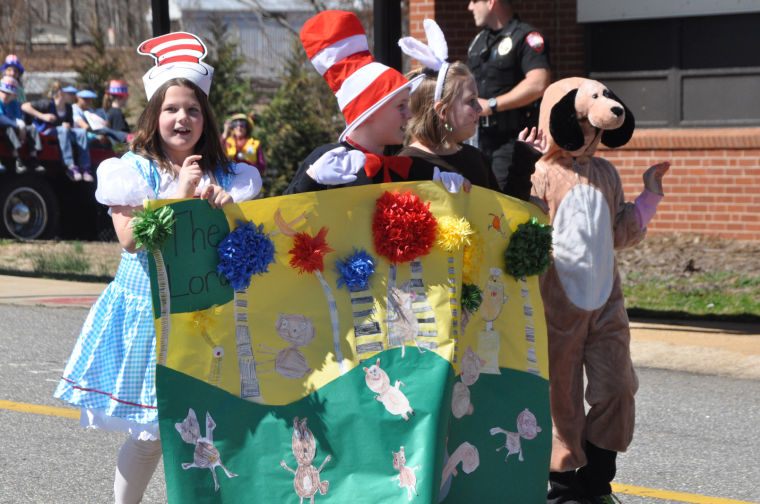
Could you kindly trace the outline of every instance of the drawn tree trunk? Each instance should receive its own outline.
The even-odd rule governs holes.
[[[348,365],[345,361],[340,345],[340,332],[337,308],[334,296],[322,273],[324,269],[323,255],[333,251],[327,244],[325,239],[328,229],[324,227],[314,237],[305,232],[295,233],[293,248],[288,252],[291,254],[290,265],[295,268],[301,273],[314,273],[320,282],[328,302],[333,339],[335,356],[340,374],[345,374],[348,370]]]
[[[156,270],[159,293],[160,307],[161,311],[160,320],[159,353],[157,363],[161,365],[166,365],[169,344],[170,324],[170,295],[168,277],[164,261],[160,249],[154,249],[152,253],[156,266]]]
[[[526,279],[523,275],[520,279],[521,296],[523,301],[523,310],[525,322],[525,336],[527,349],[526,356],[526,371],[540,377],[540,371],[538,368],[537,363],[535,337],[535,329],[534,312]]]
[[[430,203],[422,203],[417,195],[408,192],[401,194],[397,192],[391,193],[386,191],[376,202],[376,210],[373,217],[372,230],[376,251],[390,261],[387,286],[387,297],[388,343],[389,347],[401,346],[405,344],[398,334],[397,323],[400,319],[394,308],[393,298],[397,290],[398,263],[410,262],[410,290],[413,295],[412,310],[415,314],[417,329],[416,341],[419,347],[430,349],[437,348],[435,314],[428,300],[423,279],[423,267],[419,258],[428,253],[435,240],[436,232],[436,221],[429,209]]]
[[[238,359],[240,382],[240,397],[244,399],[256,402],[261,402],[262,398],[254,358],[247,309],[248,311],[248,288],[234,290],[235,334]]]
[[[338,313],[335,299],[330,287],[319,270],[315,270],[314,272],[321,284],[328,302],[334,347],[335,356],[338,364],[339,372],[342,375],[348,371],[348,367],[340,347],[340,333]]]
[[[364,250],[358,250],[354,249],[353,253],[335,263],[338,274],[337,285],[340,289],[344,284],[349,291],[351,303],[354,329],[354,348],[359,361],[361,362],[384,349],[382,329],[376,317],[375,299],[369,288],[369,282],[375,271],[375,259]]]
[[[240,398],[256,402],[263,402],[255,363],[248,316],[248,293],[253,275],[262,275],[268,272],[268,265],[274,262],[275,248],[270,236],[263,231],[263,224],[256,226],[251,222],[238,222],[238,226],[218,244],[219,263],[216,270],[227,279],[234,290],[235,335],[240,379]]]

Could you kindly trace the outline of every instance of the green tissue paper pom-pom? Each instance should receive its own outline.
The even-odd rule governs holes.
[[[143,247],[150,251],[154,251],[159,249],[167,243],[173,232],[174,222],[174,210],[169,206],[164,206],[156,210],[148,208],[141,211],[137,209],[134,213],[135,217],[132,221],[132,230],[135,241],[138,248]]]
[[[517,279],[544,273],[552,263],[552,226],[539,223],[537,218],[533,217],[528,221],[517,226],[517,230],[511,235],[510,242],[505,253],[506,266],[505,272]]]
[[[482,302],[482,290],[476,285],[464,283],[462,285],[462,293],[461,300],[462,308],[472,313],[477,311]]]

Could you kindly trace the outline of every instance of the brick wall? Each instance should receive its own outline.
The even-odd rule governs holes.
[[[650,166],[660,161],[671,160],[671,168],[663,180],[665,195],[649,228],[649,232],[684,232],[715,235],[744,240],[760,241],[760,128],[739,128],[735,129],[687,130],[637,130],[629,144],[614,150],[601,149],[599,154],[612,162],[617,168],[623,181],[626,199],[633,200],[643,189],[642,174]]]
[[[539,28],[544,34],[549,43],[553,79],[583,74],[583,27],[576,22],[576,0],[514,0],[513,5],[522,20]],[[467,48],[479,30],[475,27],[471,13],[467,9],[467,3],[462,0],[407,0],[409,4],[409,35],[424,41],[425,37],[422,22],[426,17],[434,19],[441,27],[447,39],[449,49],[450,61],[465,60]]]

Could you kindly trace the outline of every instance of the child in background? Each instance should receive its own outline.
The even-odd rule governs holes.
[[[123,111],[129,96],[127,82],[122,80],[111,80],[104,95],[103,102],[103,108],[109,128],[130,134],[131,130],[126,120]],[[128,134],[127,140],[131,139]]]
[[[56,79],[51,86],[49,93],[49,99],[42,99],[22,104],[20,109],[34,118],[34,123],[41,135],[57,134],[62,159],[67,169],[67,176],[73,181],[80,181],[93,182],[94,178],[91,168],[90,156],[86,131],[80,128],[73,127],[73,120],[72,103],[77,89],[71,86],[63,87]],[[74,147],[76,147],[78,163],[74,161]]]
[[[0,68],[0,72],[2,72],[2,76],[8,76],[18,80],[17,93],[17,99],[20,105],[26,102],[25,91],[21,83],[21,77],[23,76],[24,70],[19,58],[14,54],[10,54],[6,56],[3,64]]]
[[[38,153],[42,151],[42,146],[40,136],[36,127],[32,125],[26,125],[22,118],[20,105],[16,98],[18,83],[14,77],[4,76],[0,80],[0,127],[4,132],[7,140],[12,146],[12,155],[15,159],[15,167],[16,173],[21,174],[26,172],[28,168],[19,157],[19,150],[28,137],[31,144],[29,150],[31,167],[38,173],[45,172],[44,168],[37,160]],[[0,173],[5,171],[5,167],[0,163]]]
[[[260,141],[252,137],[254,123],[252,118],[241,113],[234,115],[224,123],[224,129],[222,135],[222,143],[229,159],[234,161],[247,163],[258,168],[259,172],[263,176],[266,168],[266,164],[262,147]]]
[[[460,174],[441,172],[436,167],[414,165],[413,160],[405,157],[383,156],[386,146],[403,144],[404,128],[411,114],[409,110],[409,97],[422,78],[409,81],[396,70],[375,61],[369,52],[365,33],[357,15],[343,11],[324,11],[306,22],[300,33],[300,38],[312,63],[334,92],[347,123],[347,128],[340,134],[339,143],[318,147],[302,163],[284,194],[290,194],[327,189],[338,186],[410,180],[441,180],[450,192],[456,192],[464,184],[467,191],[470,186]]]
[[[137,249],[131,228],[134,210],[141,208],[144,199],[167,199],[199,197],[215,208],[253,198],[262,189],[258,170],[246,164],[233,164],[228,161],[218,141],[219,133],[207,98],[214,69],[200,61],[206,54],[206,47],[196,36],[185,33],[173,33],[145,41],[138,49],[139,53],[153,56],[158,64],[143,76],[149,102],[139,118],[134,140],[125,156],[104,161],[98,169],[97,201],[109,206],[118,238],[124,249],[116,276],[92,307],[54,396],[83,409],[79,425],[130,433],[118,456],[114,485],[116,503],[139,502],[161,456],[155,383],[156,340],[149,284],[147,252]],[[173,38],[180,40],[182,47],[193,46],[198,61],[189,62],[180,48],[167,51],[159,61],[155,49]]]
[[[422,75],[422,81],[411,99],[412,116],[406,129],[411,136],[411,143],[397,154],[411,157],[426,165],[438,167],[443,170],[460,173],[473,184],[499,191],[499,187],[487,157],[478,149],[463,142],[475,135],[478,125],[478,118],[481,108],[478,102],[477,85],[467,66],[460,62],[449,64],[446,60],[448,49],[442,32],[434,21],[425,18],[424,25],[428,42],[437,41],[438,46],[428,46],[410,37],[404,37],[398,42],[404,53],[419,60],[426,67],[410,72],[407,76],[412,79]]]
[[[104,114],[100,115],[93,109],[94,100],[98,97],[96,93],[90,90],[80,90],[76,95],[77,101],[73,106],[73,116],[76,126],[85,130],[93,135],[101,142],[105,141],[106,136],[118,142],[126,143],[127,139],[127,133],[110,128]]]

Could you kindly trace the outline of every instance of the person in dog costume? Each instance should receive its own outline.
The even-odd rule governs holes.
[[[661,179],[670,166],[666,161],[647,169],[643,176],[645,189],[633,203],[625,201],[620,177],[611,162],[594,155],[600,142],[610,148],[622,146],[632,138],[635,122],[629,109],[603,83],[583,78],[567,78],[550,85],[544,95],[539,118],[539,128],[546,140],[545,152],[536,165],[532,193],[547,209],[553,229],[554,263],[540,279],[540,288],[545,307],[549,344],[551,410],[554,427],[548,503],[614,503],[610,484],[616,472],[616,453],[625,451],[631,442],[634,428],[634,395],[639,385],[631,360],[629,324],[613,250],[632,246],[641,241],[663,195]],[[590,406],[588,413],[584,412],[583,367],[588,381],[585,397]]]

